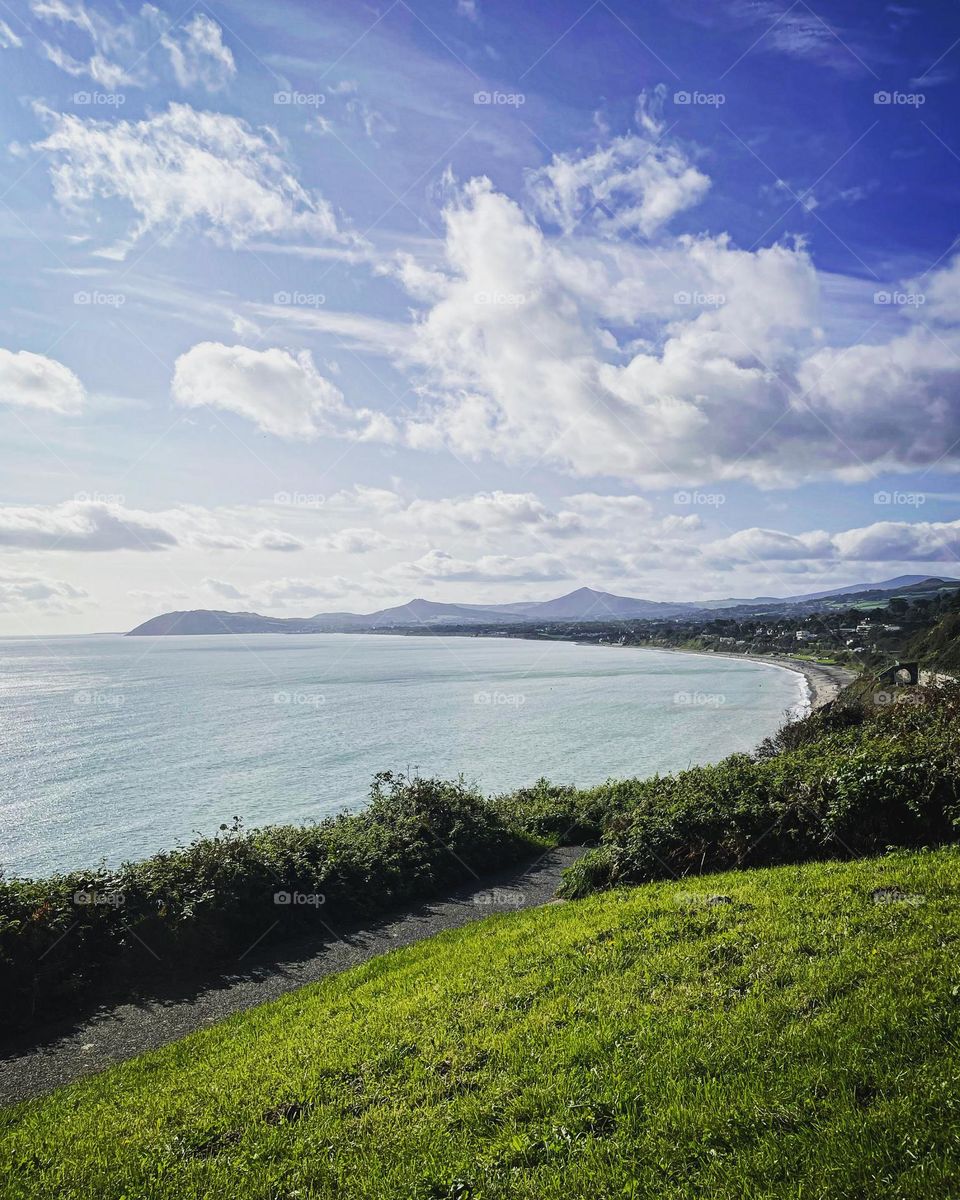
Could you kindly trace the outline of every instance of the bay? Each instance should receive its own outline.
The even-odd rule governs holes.
[[[0,863],[8,875],[37,875],[147,856],[240,817],[247,826],[315,820],[364,805],[374,772],[390,770],[453,778],[461,774],[491,794],[547,778],[586,786],[611,778],[667,772],[751,749],[803,701],[802,677],[770,664],[674,652],[515,639],[332,634],[133,638],[118,635],[0,639]]]

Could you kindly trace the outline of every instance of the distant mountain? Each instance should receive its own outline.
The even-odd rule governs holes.
[[[130,631],[130,635],[179,635],[234,634],[273,632],[315,632],[310,619],[290,619],[274,618],[247,612],[200,610],[170,612],[152,618]]]
[[[947,583],[957,583],[957,580],[945,577],[934,577],[923,575],[904,575],[892,579],[873,583],[864,583],[790,597],[789,599],[794,601],[815,600],[835,596],[876,591],[898,591],[910,588],[920,584]]]
[[[901,576],[896,579],[795,596],[694,602],[664,602],[621,596],[584,587],[557,598],[541,602],[524,601],[513,604],[452,604],[417,598],[408,603],[366,614],[338,612],[299,618],[275,618],[254,613],[211,610],[177,611],[154,617],[129,632],[137,636],[220,634],[342,632],[420,626],[514,624],[520,622],[593,621],[661,619],[740,607],[788,607],[837,596],[911,589],[923,584],[956,583],[960,581],[926,576]]]
[[[528,620],[586,620],[637,619],[672,616],[697,610],[701,606],[692,603],[676,602],[659,602],[636,598],[619,596],[585,587],[553,600],[524,606],[523,617]]]

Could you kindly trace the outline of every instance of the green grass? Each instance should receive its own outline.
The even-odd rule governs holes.
[[[925,1200],[960,1195],[960,852],[948,849],[867,860],[754,870],[608,892],[572,902],[493,918],[378,959],[0,1116],[2,1196],[68,1200],[245,1200],[519,1198],[542,1200],[627,1197],[753,1200],[760,1197]],[[898,887],[908,898],[877,904],[870,894],[879,887]]]

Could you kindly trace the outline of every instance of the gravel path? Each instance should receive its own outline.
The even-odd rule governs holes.
[[[187,1035],[197,1029],[389,951],[421,940],[443,930],[461,927],[491,914],[548,903],[554,896],[562,871],[583,853],[581,846],[556,850],[534,864],[513,869],[409,910],[389,916],[375,926],[347,931],[332,931],[323,945],[316,941],[287,944],[269,954],[245,956],[242,969],[216,979],[171,989],[167,996],[144,996],[113,1007],[106,1006],[79,1020],[64,1034],[64,1025],[38,1033],[0,1060],[0,1105],[12,1104],[40,1094]]]

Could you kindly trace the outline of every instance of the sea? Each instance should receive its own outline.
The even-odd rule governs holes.
[[[725,657],[613,646],[500,638],[344,634],[162,637],[116,635],[0,639],[0,867],[8,877],[41,875],[138,859],[212,833],[238,816],[246,827],[309,822],[365,805],[374,773],[385,771],[464,779],[491,795],[547,778],[557,782],[591,786],[609,778],[653,775],[718,760],[734,751],[749,751],[807,703],[803,677],[775,665]]]

